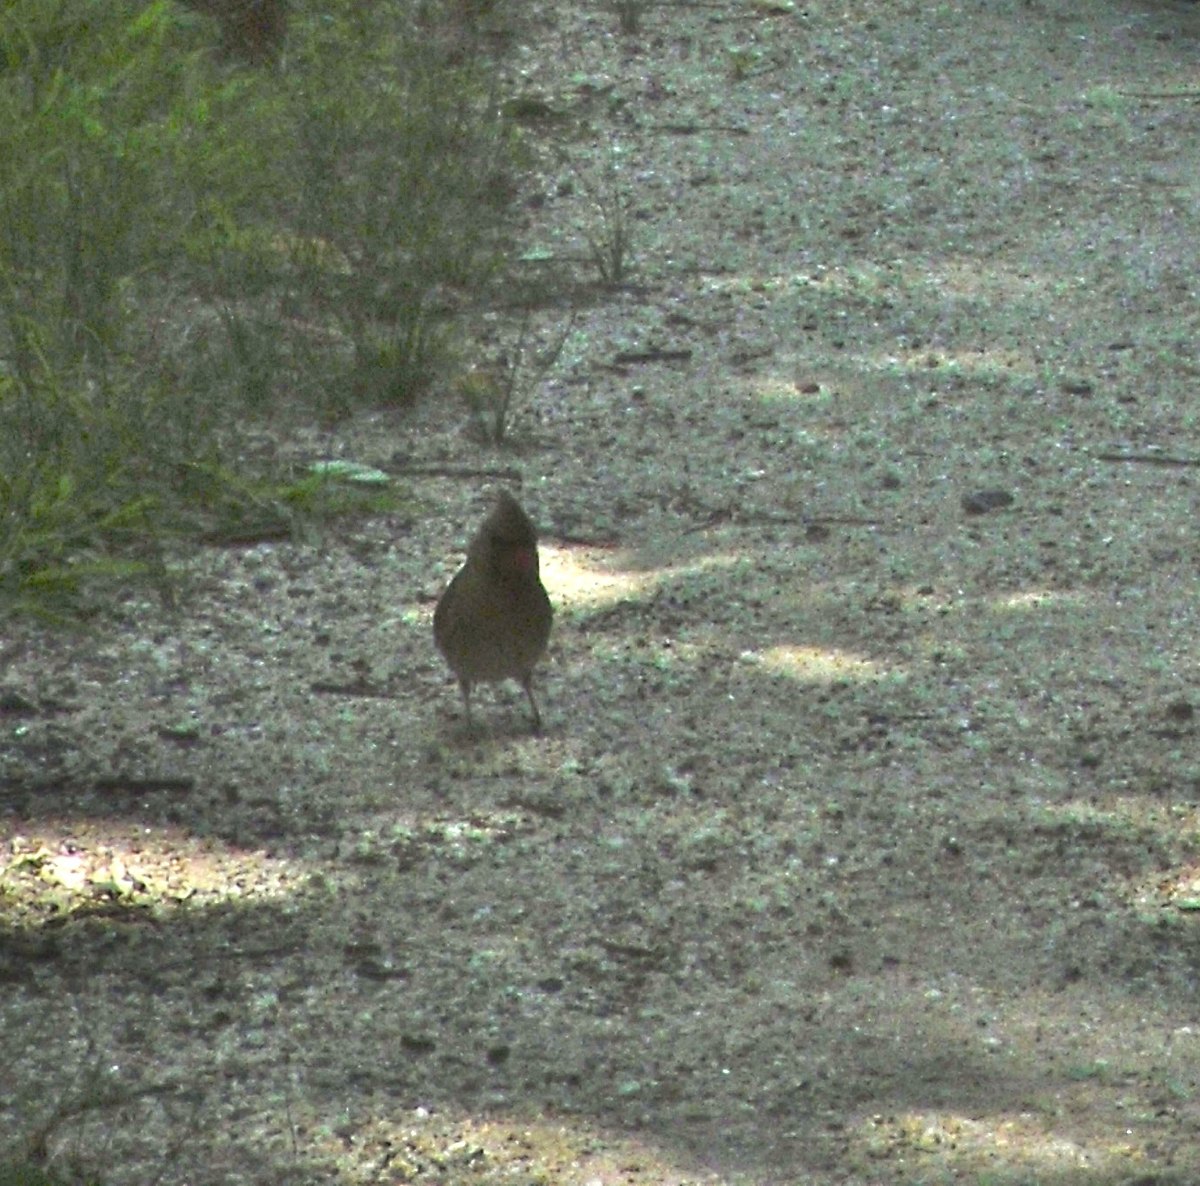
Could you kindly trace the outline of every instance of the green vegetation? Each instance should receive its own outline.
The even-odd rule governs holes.
[[[47,591],[76,592],[82,583],[156,571],[170,539],[288,517],[273,510],[290,483],[237,455],[240,431],[284,413],[333,418],[362,403],[408,404],[428,390],[449,356],[456,328],[453,312],[488,287],[504,257],[507,204],[513,189],[513,139],[497,112],[476,11],[454,6],[323,4],[320,11],[293,10],[279,61],[251,66],[215,50],[222,38],[215,19],[162,0],[12,0],[0,18],[0,346],[0,599],[44,609]],[[310,474],[288,506],[314,502]]]
[[[69,1186],[67,1180],[56,1176],[39,1166],[28,1163],[0,1163],[0,1186]]]
[[[461,369],[453,385],[467,408],[479,438],[498,447],[508,440],[514,416],[522,405],[527,403],[531,392],[557,362],[574,326],[574,313],[556,330],[549,341],[535,334],[531,316],[528,312],[510,332],[500,332],[504,346],[494,363]]]
[[[601,285],[615,288],[628,280],[633,264],[633,237],[630,218],[631,192],[623,179],[622,148],[615,139],[610,143],[607,156],[590,172],[577,168],[576,175],[592,206],[593,218],[584,231],[589,250],[589,259],[595,267]]]

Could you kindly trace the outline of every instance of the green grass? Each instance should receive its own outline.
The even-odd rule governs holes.
[[[36,1165],[25,1162],[0,1162],[0,1186],[75,1186],[69,1178],[58,1176]]]

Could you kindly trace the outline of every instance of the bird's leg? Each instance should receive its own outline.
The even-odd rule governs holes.
[[[472,729],[473,725],[470,700],[472,688],[470,681],[460,679],[459,683],[464,704],[467,727]]]
[[[540,713],[534,697],[532,686],[532,675],[526,675],[521,681],[529,702],[533,717],[534,732],[541,733],[542,729],[542,723]]]

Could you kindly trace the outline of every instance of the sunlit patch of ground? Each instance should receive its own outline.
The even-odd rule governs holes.
[[[693,1186],[721,1180],[716,1174],[682,1164],[651,1139],[640,1140],[594,1127],[582,1119],[563,1118],[560,1122],[505,1116],[476,1117],[419,1106],[401,1111],[379,1106],[372,1115],[349,1119],[334,1130],[316,1120],[304,1133],[317,1154],[339,1166],[348,1181],[376,1182],[382,1172],[401,1182],[475,1182],[487,1184],[511,1182],[514,1173],[535,1186],[618,1186],[647,1175],[662,1186]]]
[[[186,903],[191,905],[273,898],[290,893],[309,876],[305,868],[294,862],[234,849],[217,840],[202,840],[175,828],[134,826],[91,820],[38,820],[35,826],[13,832],[0,855],[0,921],[11,926],[32,927],[51,921],[60,923],[74,917],[124,911],[149,910],[159,915]]]
[[[1118,1134],[1090,1142],[1060,1135],[1042,1113],[986,1117],[957,1115],[952,1113],[916,1111],[887,1116],[874,1116],[862,1123],[859,1132],[869,1159],[917,1173],[985,1174],[988,1182],[1012,1184],[1043,1180],[1049,1175],[1062,1175],[1074,1172],[1097,1174],[1104,1181],[1109,1173],[1130,1174],[1153,1164],[1145,1149]]]
[[[559,548],[543,543],[540,548],[543,581],[555,602],[569,608],[600,609],[629,599],[648,598],[662,586],[704,574],[719,574],[744,563],[744,558],[731,554],[709,554],[691,563],[633,569],[620,567],[620,557],[590,549]]]
[[[762,652],[747,652],[743,657],[744,661],[761,665],[764,669],[811,683],[827,683],[846,680],[865,680],[876,681],[889,678],[903,678],[902,672],[866,657],[836,650],[797,646],[776,646]]]

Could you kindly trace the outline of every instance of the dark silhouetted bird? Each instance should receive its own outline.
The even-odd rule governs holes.
[[[470,695],[475,683],[516,679],[525,690],[533,716],[534,730],[541,731],[541,718],[532,688],[532,670],[546,650],[552,623],[552,607],[540,579],[536,531],[530,519],[512,495],[501,490],[492,509],[469,545],[467,558],[438,601],[434,615],[434,641],[460,683],[467,719],[471,723]]]

